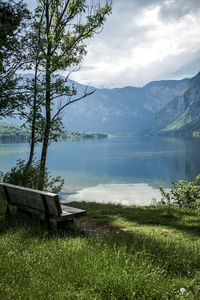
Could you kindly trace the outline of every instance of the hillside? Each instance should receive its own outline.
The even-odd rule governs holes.
[[[156,113],[167,103],[173,100],[173,98],[181,92],[189,84],[189,79],[185,79],[183,80],[159,81],[151,82],[142,88],[132,87],[128,87],[112,89],[96,89],[95,93],[84,100],[76,103],[66,109],[63,121],[66,128],[70,130],[97,131],[112,133],[118,133],[137,132],[149,126],[153,122],[155,113]],[[81,89],[79,86],[79,93]]]
[[[154,81],[149,83],[143,87],[132,87],[130,86],[122,88],[106,89],[107,88],[98,89],[90,96],[66,108],[63,117],[64,128],[69,131],[93,132],[120,133],[137,133],[151,125],[157,112],[161,109],[168,103],[174,99],[174,97],[180,94],[182,90],[186,88],[190,80],[191,79],[185,79],[181,80],[170,80]],[[69,84],[75,84],[78,92],[78,98],[84,91],[86,87],[69,79]],[[10,123],[19,123],[20,121],[16,119],[7,119],[6,121]],[[55,103],[54,110],[59,106],[59,102],[64,100],[59,98],[57,103]],[[24,75],[24,79],[33,77],[31,74]],[[95,88],[89,87],[90,90]]]
[[[0,123],[0,142],[5,143],[18,143],[27,142],[28,140],[29,134],[29,130],[24,127],[17,125],[9,124],[1,122]],[[61,137],[61,140],[75,141],[79,140],[94,139],[98,139],[107,138],[107,134],[100,133],[86,132],[71,132],[65,131]]]
[[[4,143],[13,142],[26,142],[29,134],[28,130],[26,128],[16,125],[0,122],[0,142]]]
[[[193,77],[186,88],[177,96],[159,111],[156,113],[154,121],[149,131],[152,134],[175,135],[180,135],[178,136],[187,135],[199,135],[200,131],[200,73]]]

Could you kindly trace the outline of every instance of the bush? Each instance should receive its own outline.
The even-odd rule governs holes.
[[[25,187],[38,189],[38,186],[41,179],[40,170],[40,166],[39,162],[35,161],[29,166],[27,168],[25,161],[23,160],[18,160],[15,167],[11,168],[12,169],[3,176],[3,180],[4,182]],[[51,176],[49,172],[46,167],[45,173],[44,184],[44,190],[47,191],[57,193],[60,191],[64,183],[64,181],[60,176],[56,177],[55,178]]]
[[[189,182],[186,180],[181,180],[177,182],[179,183],[172,183],[172,186],[169,192],[165,191],[162,187],[160,187],[160,191],[162,195],[162,202],[163,204],[172,205],[179,208],[200,209],[200,173],[195,179],[194,181]]]

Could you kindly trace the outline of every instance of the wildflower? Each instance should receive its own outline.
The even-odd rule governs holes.
[[[185,288],[181,287],[183,288],[180,288],[180,293],[182,296],[185,292],[186,291]]]

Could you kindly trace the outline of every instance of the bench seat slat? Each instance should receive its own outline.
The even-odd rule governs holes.
[[[65,205],[61,205],[62,212],[66,212],[65,211],[77,214],[84,214],[87,212],[84,210],[72,207]]]
[[[60,204],[59,196],[56,194],[37,190],[9,184],[5,183],[0,183],[0,192],[7,201],[8,205],[14,205],[23,210],[28,211],[32,213],[38,213],[42,217],[48,218],[47,220],[55,222],[62,222],[73,219],[79,216],[85,215],[87,211],[80,209],[75,208],[68,206]]]

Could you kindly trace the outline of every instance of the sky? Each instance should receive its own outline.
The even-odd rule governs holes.
[[[112,13],[107,19],[102,32],[91,39],[87,42],[87,55],[82,63],[79,71],[72,74],[71,79],[83,84],[90,85],[101,88],[109,88],[129,86],[143,86],[149,82],[157,80],[180,79],[193,76],[200,71],[200,0],[113,0],[113,8]],[[24,0],[31,10],[35,5],[37,0]]]

